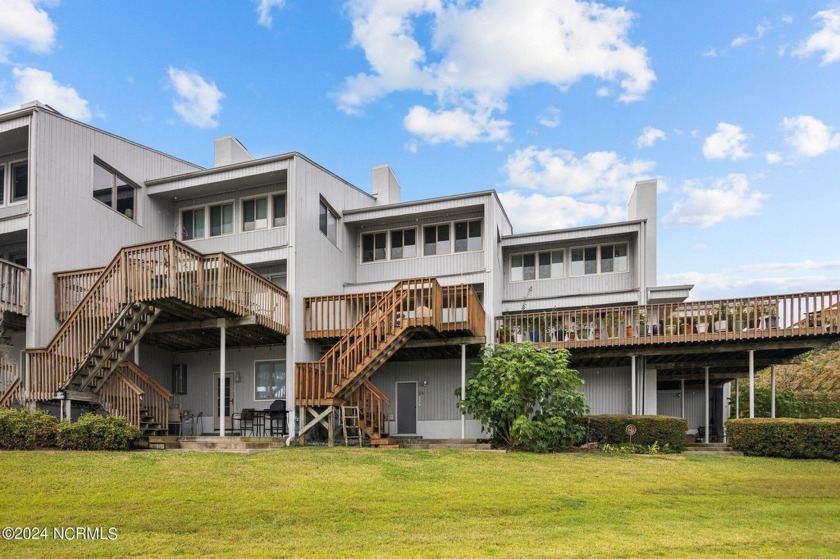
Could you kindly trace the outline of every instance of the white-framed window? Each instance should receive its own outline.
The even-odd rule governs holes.
[[[322,199],[319,205],[319,229],[333,244],[337,244],[337,231],[338,217],[335,211]]]
[[[255,377],[255,400],[273,400],[286,398],[286,360],[275,360],[273,361],[255,361],[254,365]]]
[[[443,255],[451,253],[450,228],[450,223],[444,224],[424,226],[424,256]]]
[[[287,197],[285,192],[272,195],[272,205],[273,227],[286,226],[286,205]]]
[[[247,232],[259,229],[264,229],[268,228],[269,220],[268,221],[269,198],[265,197],[251,198],[242,200],[242,230]]]
[[[189,240],[203,238],[206,236],[205,222],[206,210],[204,206],[199,208],[195,208],[182,210],[181,215],[181,240]]]
[[[387,259],[387,232],[383,231],[382,232],[366,233],[362,235],[362,262],[366,263],[370,262],[383,261]]]
[[[93,198],[128,218],[135,220],[135,206],[136,190],[125,177],[99,163],[94,160],[93,187]],[[17,186],[13,185],[12,194],[13,202],[20,193]],[[27,194],[23,193],[24,199]]]
[[[463,221],[454,223],[455,236],[454,249],[454,253],[481,250],[482,246],[482,219],[477,220]]]
[[[564,250],[555,250],[553,251],[545,251],[533,253],[517,254],[511,255],[510,264],[510,281],[526,281],[540,279],[562,278],[565,274],[564,265]]]
[[[3,205],[5,202],[5,186],[6,168],[5,164],[0,163],[0,205]]]
[[[413,258],[417,257],[416,228],[407,228],[409,229],[390,230],[390,257],[392,260]]]
[[[28,199],[28,160],[14,162],[10,164],[10,200],[12,203]]]
[[[625,243],[620,244],[575,248],[571,249],[571,276],[580,276],[597,274],[626,272],[629,270],[628,247]]]
[[[209,232],[210,237],[226,235],[233,233],[233,203],[230,202],[208,206],[210,223]]]

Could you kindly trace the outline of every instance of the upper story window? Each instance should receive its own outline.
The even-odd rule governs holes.
[[[387,239],[387,232],[380,232],[376,233],[362,234],[362,263],[386,260],[387,254],[387,249],[386,245]]]
[[[455,252],[463,252],[481,250],[482,246],[482,219],[470,221],[455,222],[454,226],[455,230]]]
[[[233,233],[233,203],[223,203],[225,204],[214,205],[209,207],[210,219],[210,237],[219,236]]]
[[[450,254],[451,250],[450,233],[450,223],[445,224],[424,226],[424,256]]]
[[[129,184],[127,180],[115,172],[108,169],[98,163],[94,162],[93,198],[131,219],[135,219],[135,188]]]
[[[319,206],[319,229],[333,244],[337,244],[337,228],[338,218],[336,214],[322,199]]]
[[[252,231],[256,229],[264,229],[268,227],[268,197],[262,197],[242,201],[242,231]]]
[[[610,273],[627,272],[629,268],[627,244],[617,244],[615,245],[604,245],[597,247],[574,248],[571,252],[571,275],[576,276],[591,275],[601,273]]]
[[[205,237],[205,208],[201,208],[182,211],[182,232],[181,236],[182,240],[188,240]]]
[[[274,194],[272,200],[273,227],[286,226],[286,193]]]
[[[550,251],[513,255],[511,257],[511,264],[510,281],[524,281],[538,279],[560,278],[564,276],[564,250],[558,250],[556,251]]]
[[[11,202],[26,200],[28,197],[28,161],[24,161],[11,164],[11,186],[10,190],[11,196]]]
[[[394,230],[390,232],[391,247],[390,250],[390,256],[392,260],[396,259],[413,258],[417,256],[416,235],[416,228],[409,228],[411,229]]]

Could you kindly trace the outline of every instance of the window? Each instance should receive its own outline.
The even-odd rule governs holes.
[[[552,251],[550,252],[541,252],[538,254],[539,264],[539,278],[542,279],[563,277],[564,273],[563,264],[564,251]]]
[[[197,208],[199,209],[185,210],[182,213],[182,240],[187,240],[205,237],[205,208]]]
[[[94,163],[94,174],[93,197],[100,202],[131,219],[135,218],[135,188],[128,184],[127,180],[97,163]],[[25,187],[15,184],[13,188],[13,201],[22,192],[25,198]]]
[[[482,220],[475,220],[473,221],[455,222],[455,252],[462,252],[478,250],[482,249]]]
[[[571,274],[574,276],[588,275],[597,273],[597,247],[572,249],[572,255]]]
[[[286,226],[286,193],[274,195],[272,199],[273,211],[273,227]]]
[[[511,258],[511,281],[516,281],[531,280],[535,279],[535,258],[534,254],[523,254],[521,255],[513,255]]]
[[[429,226],[424,227],[424,256],[436,255],[448,254],[451,252],[450,235],[450,224],[445,224]]]
[[[319,215],[319,228],[324,235],[335,245],[337,242],[337,224],[338,218],[331,208],[330,209],[323,200],[320,202]]]
[[[286,365],[285,361],[261,361],[255,362],[255,400],[264,400],[285,399],[286,395]]]
[[[601,247],[601,273],[618,272],[626,272],[628,269],[627,245],[607,245]]]
[[[11,179],[12,183],[11,188],[11,201],[14,202],[27,199],[28,195],[28,163],[24,161],[25,162],[16,163],[11,166]]]
[[[233,203],[210,206],[210,237],[219,236],[233,233]]]
[[[538,279],[560,278],[564,276],[564,250],[548,251],[536,253],[511,255],[511,264],[510,281],[524,281]]]
[[[411,229],[397,230],[391,231],[391,248],[390,255],[391,259],[415,258],[417,254],[416,239],[416,229],[412,228]]]
[[[243,220],[242,231],[252,231],[256,229],[264,229],[268,227],[268,198],[257,198],[242,201],[242,218]]]
[[[387,235],[386,231],[377,233],[362,234],[362,262],[369,262],[385,260],[387,256],[387,247],[386,249]]]
[[[5,166],[0,163],[0,205],[4,204],[5,178]]]

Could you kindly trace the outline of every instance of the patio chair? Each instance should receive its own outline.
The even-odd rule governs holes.
[[[286,400],[276,400],[269,406],[269,432],[270,436],[282,436],[288,434],[288,422],[286,404]]]

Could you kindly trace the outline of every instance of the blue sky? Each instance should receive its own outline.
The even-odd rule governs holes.
[[[231,133],[257,157],[298,150],[365,190],[369,190],[371,166],[389,162],[402,184],[404,200],[493,188],[499,192],[517,230],[558,228],[626,219],[626,201],[636,179],[659,178],[659,283],[695,283],[694,299],[840,288],[840,3],[833,1],[707,1],[702,2],[530,0],[291,0],[176,2],[109,2],[0,0],[0,110],[37,99],[89,124],[202,165],[212,166],[212,138]]]

